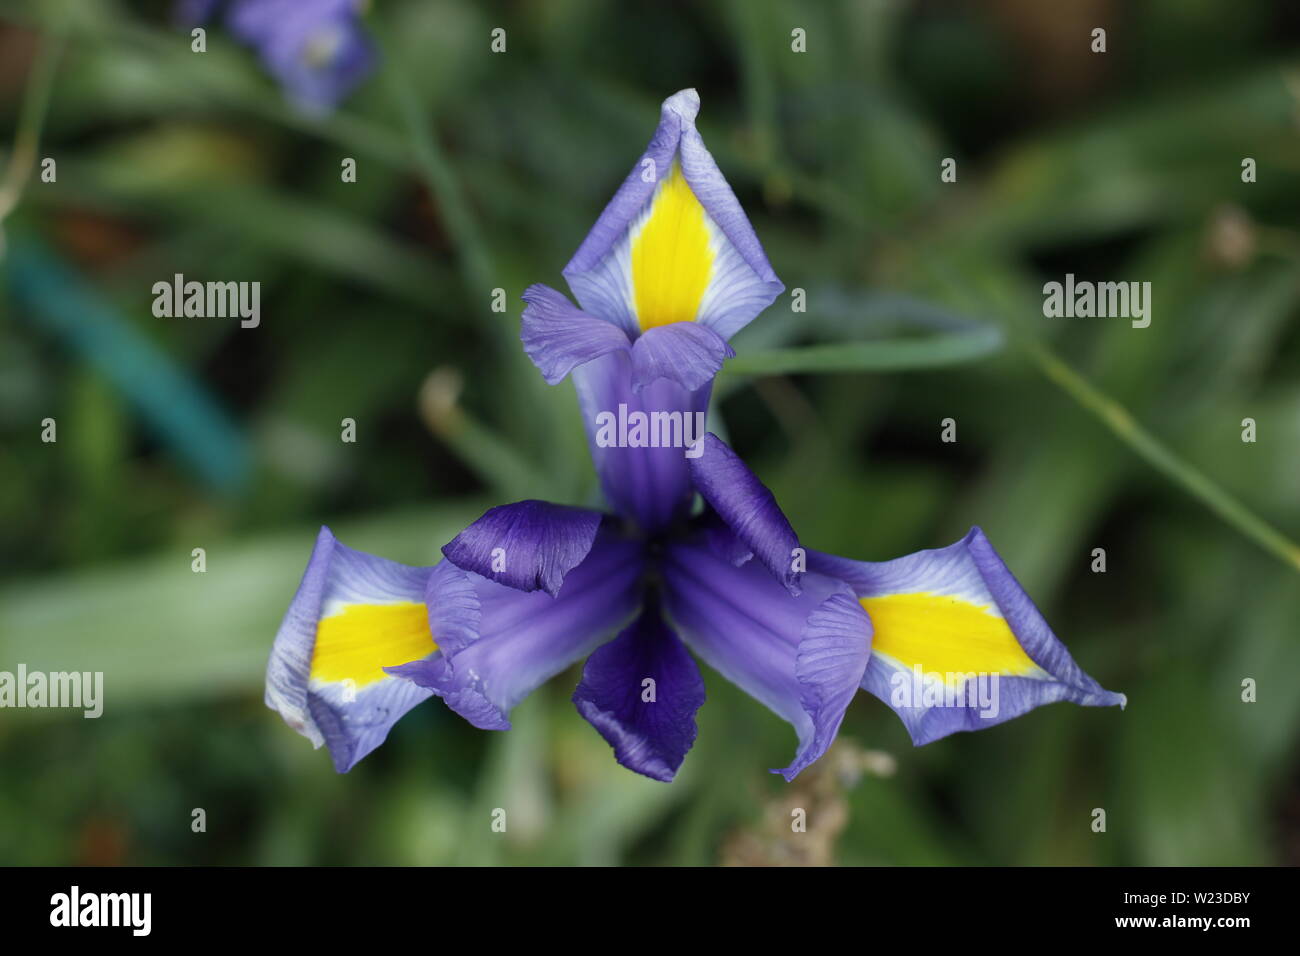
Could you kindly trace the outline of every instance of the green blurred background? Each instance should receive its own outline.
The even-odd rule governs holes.
[[[328,119],[295,113],[249,52],[215,26],[203,56],[171,25],[170,4],[3,0],[0,16],[0,154],[7,163],[26,92],[53,65],[39,155],[57,158],[57,182],[31,181],[7,220],[0,284],[0,669],[105,671],[106,714],[95,722],[68,711],[0,711],[0,864],[719,864],[1271,864],[1300,862],[1300,563],[1224,501],[1234,500],[1293,540],[1300,531],[1300,7],[1206,0],[626,4],[378,0],[367,18],[383,48],[378,70]],[[698,742],[672,786],[625,772],[569,702],[577,672],[555,679],[518,709],[510,733],[478,732],[432,700],[405,717],[382,747],[344,777],[261,704],[265,656],[322,522],[353,546],[419,565],[488,505],[522,497],[591,502],[595,486],[570,385],[546,388],[518,348],[519,294],[533,281],[563,286],[559,272],[650,137],[662,98],[688,85],[701,92],[700,127],[787,286],[807,289],[808,313],[792,313],[788,293],[733,342],[741,357],[719,383],[715,422],[775,492],[807,546],[878,560],[951,541],[982,525],[1085,670],[1130,700],[1126,712],[1054,705],[1003,726],[914,749],[889,708],[863,693],[850,708],[836,750],[791,786],[766,772],[792,753],[790,727],[709,671]],[[1083,279],[1151,281],[1154,321],[1141,331],[1121,319],[1044,319],[1040,285],[1069,271]],[[153,317],[151,286],[174,275],[262,282],[262,325]],[[878,340],[835,374],[743,374],[772,348]],[[792,806],[809,810],[809,834],[789,835]],[[490,832],[493,808],[509,807],[509,832]],[[489,52],[491,28],[507,29],[507,53]],[[358,160],[358,182],[339,182],[342,158]],[[1108,29],[1108,53],[1089,51],[1095,26]],[[939,182],[942,158],[957,159],[957,183]],[[57,419],[58,443],[39,441],[43,418]],[[939,442],[945,417],[958,420],[958,443]],[[1242,158],[1258,161],[1258,183],[1241,183]],[[506,289],[509,312],[490,311],[492,288]],[[356,419],[357,443],[340,442],[341,419]],[[1258,442],[1240,441],[1244,417],[1258,421]],[[1258,702],[1241,702],[1242,679],[1258,681]],[[1089,571],[1095,547],[1106,548],[1107,573]],[[1093,808],[1107,810],[1107,833],[1092,833]],[[806,30],[807,53],[791,52],[793,28]],[[192,809],[206,810],[207,832],[191,832]]]

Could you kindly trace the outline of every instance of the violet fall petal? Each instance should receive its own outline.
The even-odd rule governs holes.
[[[470,573],[479,603],[478,635],[458,649],[401,667],[388,668],[388,672],[436,693],[453,710],[480,729],[508,730],[510,710],[543,682],[576,662],[617,633],[640,607],[645,562],[642,542],[602,528],[585,560],[567,574],[555,598],[541,591],[523,592]]]
[[[433,569],[410,567],[345,547],[324,527],[319,535],[301,583],[277,633],[267,667],[265,701],[294,729],[318,746],[326,745],[338,772],[346,772],[385,739],[390,729],[406,712],[429,696],[429,691],[385,674],[384,667],[437,656],[438,647],[430,630],[425,590]]]
[[[738,567],[721,557],[708,542],[700,538],[671,545],[662,564],[666,609],[686,644],[713,668],[794,726],[799,742],[794,760],[779,772],[789,780],[821,756],[831,744],[866,669],[871,647],[871,623],[842,582],[822,575],[806,574],[802,593],[795,597],[755,561]]]
[[[457,566],[504,585],[524,591],[543,590],[552,597],[558,592],[566,574],[583,560],[591,548],[602,519],[601,512],[535,500],[525,500],[490,509],[442,549],[444,556]]]
[[[581,682],[573,697],[577,709],[613,747],[617,761],[630,769],[659,781],[671,782],[696,737],[695,714],[705,700],[704,684],[694,661],[677,636],[663,621],[656,606],[651,605],[613,641],[598,648],[586,661]]]
[[[1077,664],[979,528],[955,544],[883,562],[861,562],[810,551],[809,571],[833,575],[849,584],[874,624],[873,653],[862,686],[897,712],[917,746],[957,732],[984,729],[1012,719],[1046,703],[1063,700],[1086,706],[1125,705],[1125,696],[1105,690]]]

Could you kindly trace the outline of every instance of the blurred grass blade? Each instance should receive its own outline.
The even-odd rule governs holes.
[[[246,112],[267,121],[331,143],[399,170],[409,164],[399,137],[391,131],[363,117],[339,110],[320,116],[306,113],[290,105],[268,79],[246,70],[247,53],[215,47],[199,58],[191,54],[187,43],[177,44],[175,32],[154,29],[129,18],[110,14],[85,16],[75,25],[78,42],[85,44],[104,44],[114,51],[125,47],[141,54],[132,65],[133,69],[157,71],[169,90],[194,95],[206,107],[217,106]],[[78,11],[83,15],[93,11],[90,4]],[[163,98],[159,105],[175,107]]]
[[[464,380],[459,372],[446,366],[430,372],[421,386],[418,398],[420,415],[431,432],[436,435],[501,496],[511,500],[533,497],[565,499],[565,490],[547,476],[546,471],[520,451],[505,438],[473,417],[459,402]]]
[[[1027,351],[1045,375],[1094,416],[1143,459],[1204,504],[1213,512],[1248,538],[1295,570],[1300,572],[1300,547],[1257,516],[1238,500],[1190,464],[1179,457],[1140,425],[1124,407],[1104,394],[1040,343],[1026,343]]]
[[[14,243],[7,260],[8,283],[14,297],[40,326],[55,335],[88,364],[96,368],[126,396],[157,435],[209,485],[224,492],[238,492],[246,486],[252,470],[252,458],[246,434],[217,403],[201,383],[145,337],[66,264],[29,238]]]
[[[991,326],[973,325],[966,329],[922,337],[912,336],[771,350],[739,355],[724,366],[726,373],[738,375],[763,375],[868,371],[899,371],[943,367],[977,360],[998,351],[1005,342],[1001,331]]]
[[[441,219],[454,240],[464,283],[471,298],[483,295],[497,284],[491,279],[495,273],[491,255],[428,118],[395,47],[381,36],[381,53],[387,61],[384,72],[407,132],[415,164],[440,212]]]
[[[13,146],[0,188],[0,224],[17,205],[36,160],[37,151],[63,46],[61,31],[47,36],[43,39],[26,86]],[[0,241],[0,255],[4,244]]]
[[[455,260],[469,303],[485,303],[492,290],[511,286],[481,231],[461,181],[444,151],[399,46],[377,22],[374,37],[386,64],[383,71],[406,132],[416,169],[439,213],[440,220],[456,247]],[[502,357],[501,381],[507,386],[501,391],[529,400],[511,400],[506,409],[524,429],[554,433],[563,427],[566,411],[542,383],[520,350],[517,324],[510,313],[487,312],[486,333],[490,346]],[[486,440],[475,440],[471,429],[462,429],[460,449],[477,469],[492,468],[500,475],[502,463],[509,465],[507,448],[492,449]]]
[[[316,528],[301,528],[238,540],[202,536],[180,542],[169,552],[93,568],[8,583],[0,591],[0,661],[24,661],[32,671],[84,670],[104,672],[108,707],[114,709],[253,693],[260,685],[276,627],[292,597],[312,549]],[[416,566],[437,563],[439,548],[484,509],[480,502],[463,500],[437,508],[421,508],[330,524],[340,539],[350,546]],[[68,716],[69,710],[11,710],[12,719]],[[191,570],[191,548],[205,547],[207,571],[197,574]]]
[[[1001,328],[926,300],[892,292],[870,292],[829,283],[807,290],[808,313],[793,313],[774,305],[762,319],[745,328],[733,343],[739,354],[724,365],[725,374],[740,376],[868,371],[895,371],[941,367],[976,360],[999,350],[1005,342]],[[804,336],[823,338],[827,343],[805,346],[788,345]]]
[[[141,174],[140,151],[129,147],[101,153],[94,164],[67,163],[72,184],[64,193],[69,201],[114,213],[147,211],[157,216],[180,222],[207,222],[238,237],[243,246],[282,254],[319,270],[324,275],[344,275],[408,303],[424,308],[440,294],[441,266],[417,248],[384,233],[362,218],[254,183],[207,182],[200,191],[188,183],[158,183]]]

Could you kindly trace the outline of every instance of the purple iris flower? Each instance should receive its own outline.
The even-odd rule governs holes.
[[[322,112],[331,109],[370,72],[375,58],[374,49],[361,24],[360,13],[365,0],[231,0],[226,6],[225,23],[243,43],[257,50],[268,71],[275,76],[291,99],[310,112]],[[188,27],[208,20],[222,4],[222,0],[180,0],[176,9],[177,19]]]
[[[324,528],[276,640],[267,674],[267,703],[346,771],[377,745],[410,707],[433,695],[480,729],[508,730],[510,710],[544,681],[586,658],[573,701],[626,767],[658,780],[671,781],[696,737],[695,715],[706,696],[696,656],[791,724],[798,740],[793,760],[779,772],[789,780],[827,751],[859,687],[896,710],[916,744],[996,724],[1058,699],[1089,706],[1124,705],[1079,668],[979,529],[950,546],[883,562],[862,562],[804,549],[773,496],[737,455],[703,426],[712,379],[732,350],[726,341],[782,292],[751,225],[695,129],[698,95],[687,89],[667,99],[650,145],[563,272],[582,308],[543,285],[527,290],[521,337],[526,351],[551,385],[573,376],[609,512],[530,500],[492,508],[443,548],[444,559],[433,568],[412,568],[346,548]]]

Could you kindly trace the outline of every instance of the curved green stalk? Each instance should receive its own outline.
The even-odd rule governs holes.
[[[1036,342],[1024,342],[1025,349],[1041,371],[1150,465],[1182,488],[1242,534],[1295,570],[1300,572],[1300,547],[1252,512],[1242,503],[1189,463],[1182,459],[1138,423],[1124,407],[1103,393],[1044,346]]]
[[[762,375],[867,371],[893,371],[933,368],[963,363],[987,356],[1000,348],[1004,340],[1001,331],[994,327],[972,324],[969,328],[933,335],[830,343],[801,347],[769,350],[739,355],[725,363],[725,373],[733,375]]]
[[[34,165],[59,59],[63,49],[63,39],[61,31],[44,39],[37,54],[25,91],[12,153],[0,189],[0,224],[18,204]]]

